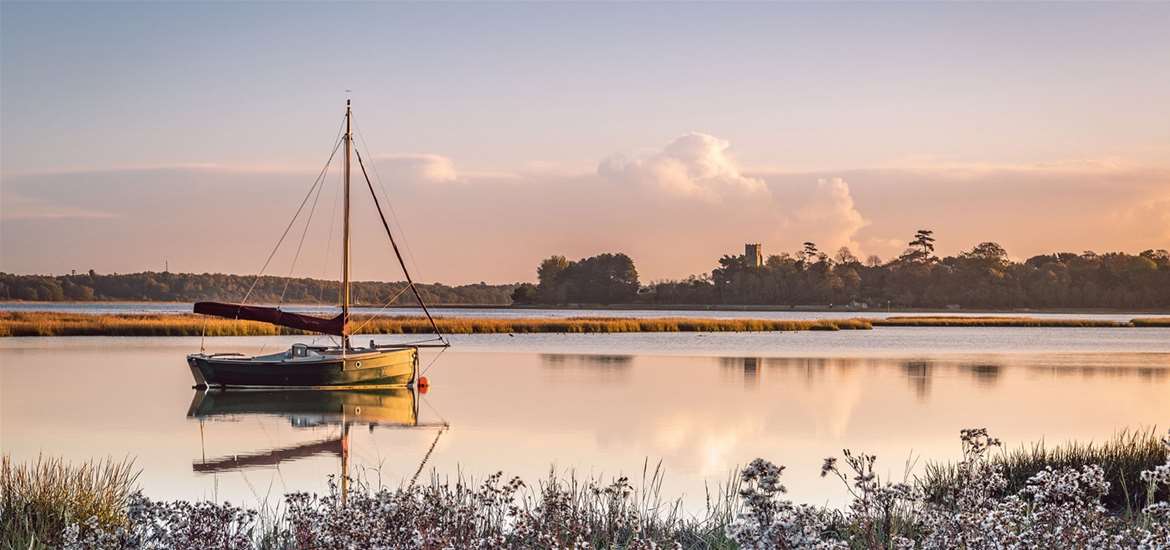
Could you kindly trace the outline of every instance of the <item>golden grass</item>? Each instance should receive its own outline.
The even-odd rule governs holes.
[[[646,318],[599,317],[564,318],[487,318],[445,317],[435,318],[439,328],[446,334],[695,332],[749,332],[827,330],[866,330],[875,327],[1082,327],[1101,328],[1124,327],[1170,327],[1170,318],[1141,318],[1128,322],[1121,321],[993,316],[910,316],[873,319],[854,318],[850,319],[790,320],[690,318],[682,317]],[[190,314],[168,315],[150,314],[96,315],[72,313],[32,312],[0,312],[0,336],[200,336],[260,336],[305,334],[301,331],[252,321],[240,321]],[[429,324],[424,317],[392,317],[371,319],[355,315],[349,327],[363,334],[424,334],[432,332]]]
[[[872,320],[873,326],[882,327],[1078,327],[1101,328],[1124,327],[1135,326],[1128,322],[1101,320],[990,316],[906,316]]]
[[[617,333],[640,332],[738,332],[825,330],[866,330],[872,328],[870,321],[863,319],[811,320],[716,319],[700,318],[646,318],[640,319],[601,317],[557,318],[519,318],[515,319],[442,317],[435,319],[441,331],[450,334],[530,333]],[[206,336],[249,336],[303,334],[301,331],[250,321],[238,321],[189,314],[177,315],[96,315],[40,312],[0,312],[0,336],[199,336],[206,330]],[[422,334],[432,332],[429,323],[423,317],[398,317],[369,319],[358,316],[351,320],[350,327],[364,334]]]
[[[1136,327],[1170,327],[1170,317],[1163,317],[1161,318],[1136,318],[1131,321],[1132,325]]]
[[[0,541],[9,546],[15,541],[35,547],[54,543],[64,527],[72,522],[82,523],[94,517],[99,525],[106,527],[124,525],[126,521],[126,509],[138,475],[130,460],[116,461],[111,459],[90,461],[74,465],[57,458],[39,456],[34,462],[15,464],[6,454],[0,463],[0,525],[4,534]]]

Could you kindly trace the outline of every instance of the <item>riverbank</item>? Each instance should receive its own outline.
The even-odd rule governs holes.
[[[440,317],[435,320],[441,331],[448,334],[604,333],[671,332],[760,332],[869,330],[875,327],[1055,327],[1104,328],[1170,327],[1170,318],[1139,318],[1128,321],[1017,317],[989,317],[926,316],[911,317],[787,320],[666,317],[656,318],[581,317],[567,318],[513,318]],[[36,312],[0,312],[0,337],[44,336],[263,336],[304,334],[303,331],[257,322],[224,319],[188,314],[120,314],[116,315]],[[425,318],[414,316],[372,318],[367,316],[354,316],[349,326],[354,334],[425,334],[433,331]]]
[[[984,308],[919,308],[915,307],[867,308],[827,305],[799,305],[793,306],[726,304],[504,304],[479,303],[427,303],[430,309],[465,310],[497,310],[502,312],[551,311],[627,312],[635,311],[694,312],[708,313],[729,312],[855,314],[858,318],[879,315],[906,315],[937,314],[943,316],[970,315],[998,315],[1019,316],[1042,315],[1140,315],[1161,316],[1170,315],[1170,309],[1160,308],[1016,308],[1006,309]],[[99,309],[124,306],[130,308],[167,309],[158,313],[189,313],[193,302],[150,300],[38,301],[16,300],[0,300],[0,311],[46,312],[90,308]],[[290,310],[311,311],[337,310],[337,304],[332,302],[297,302],[282,305]],[[418,305],[393,304],[386,306],[352,306],[358,309],[369,307],[391,311],[418,311]],[[271,305],[263,302],[255,305]]]
[[[867,330],[872,328],[870,321],[857,319],[809,320],[720,319],[686,318],[653,318],[649,319],[589,317],[573,318],[521,318],[513,319],[441,317],[435,320],[441,331],[448,334],[567,333],[692,332],[750,332],[824,330]],[[0,336],[263,336],[304,334],[303,331],[258,322],[223,319],[187,314],[98,315],[36,312],[2,312],[0,316]],[[434,332],[425,318],[415,316],[374,318],[355,315],[350,322],[351,331],[356,334],[425,334]]]

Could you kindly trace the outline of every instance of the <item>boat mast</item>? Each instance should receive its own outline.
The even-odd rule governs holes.
[[[349,348],[348,322],[350,298],[350,169],[352,149],[351,116],[350,102],[348,98],[346,104],[346,127],[344,139],[344,211],[342,257],[343,266],[342,271],[343,275],[341,303],[342,311],[342,354]]]

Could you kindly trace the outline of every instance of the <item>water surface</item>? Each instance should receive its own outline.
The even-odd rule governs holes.
[[[499,470],[535,481],[554,467],[583,475],[640,477],[644,461],[661,462],[666,472],[665,495],[685,497],[688,509],[702,509],[705,487],[718,485],[736,467],[760,456],[788,466],[786,484],[795,500],[841,503],[843,489],[817,476],[821,459],[849,446],[878,454],[883,473],[901,480],[907,460],[953,459],[958,451],[958,429],[983,425],[1010,443],[1105,439],[1120,428],[1170,425],[1170,329],[992,328],[879,328],[872,331],[702,334],[477,335],[454,337],[454,347],[440,355],[428,351],[422,359],[432,386],[426,395],[401,392],[314,397],[236,394],[209,401],[193,391],[183,355],[199,349],[199,338],[8,338],[0,341],[0,447],[21,461],[43,453],[75,459],[134,456],[145,492],[152,497],[227,500],[252,506],[293,490],[325,490],[328,474],[340,472],[341,413],[349,423],[349,473],[391,485],[414,476],[433,445],[423,472],[481,477]],[[298,337],[208,338],[208,350],[254,352],[286,347]]]

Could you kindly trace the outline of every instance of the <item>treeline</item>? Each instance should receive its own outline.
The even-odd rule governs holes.
[[[0,300],[57,301],[225,301],[234,302],[242,300],[256,281],[248,298],[248,303],[331,304],[339,302],[340,282],[314,279],[265,276],[257,280],[254,276],[157,272],[103,275],[91,271],[85,274],[53,276],[0,274]],[[481,283],[468,285],[419,284],[420,292],[429,304],[464,304],[505,305],[511,302],[510,296],[516,285],[491,285]],[[351,284],[351,302],[358,305],[414,305],[416,301],[403,282],[356,282]]]
[[[631,258],[624,254],[605,254],[571,262],[562,256],[553,256],[541,262],[537,270],[539,285],[525,283],[518,286],[512,294],[513,302],[519,304],[539,303],[544,304],[619,304],[632,302],[640,289],[637,271]]]
[[[1022,262],[1012,262],[1003,246],[987,241],[959,254],[940,258],[934,254],[934,238],[931,230],[919,230],[904,253],[889,262],[872,255],[863,261],[845,247],[830,256],[808,241],[800,251],[769,256],[761,265],[744,256],[724,255],[711,272],[678,281],[663,281],[639,286],[633,262],[597,286],[609,291],[595,294],[580,289],[605,273],[592,269],[575,271],[574,266],[595,264],[595,258],[629,258],[623,255],[604,255],[575,262],[556,256],[541,263],[538,285],[526,284],[518,286],[512,297],[518,303],[550,304],[585,303],[680,305],[734,304],[739,305],[889,307],[1038,308],[1116,308],[1141,309],[1170,307],[1170,254],[1165,250],[1147,250],[1136,255],[1121,253],[1059,253],[1034,256]]]

